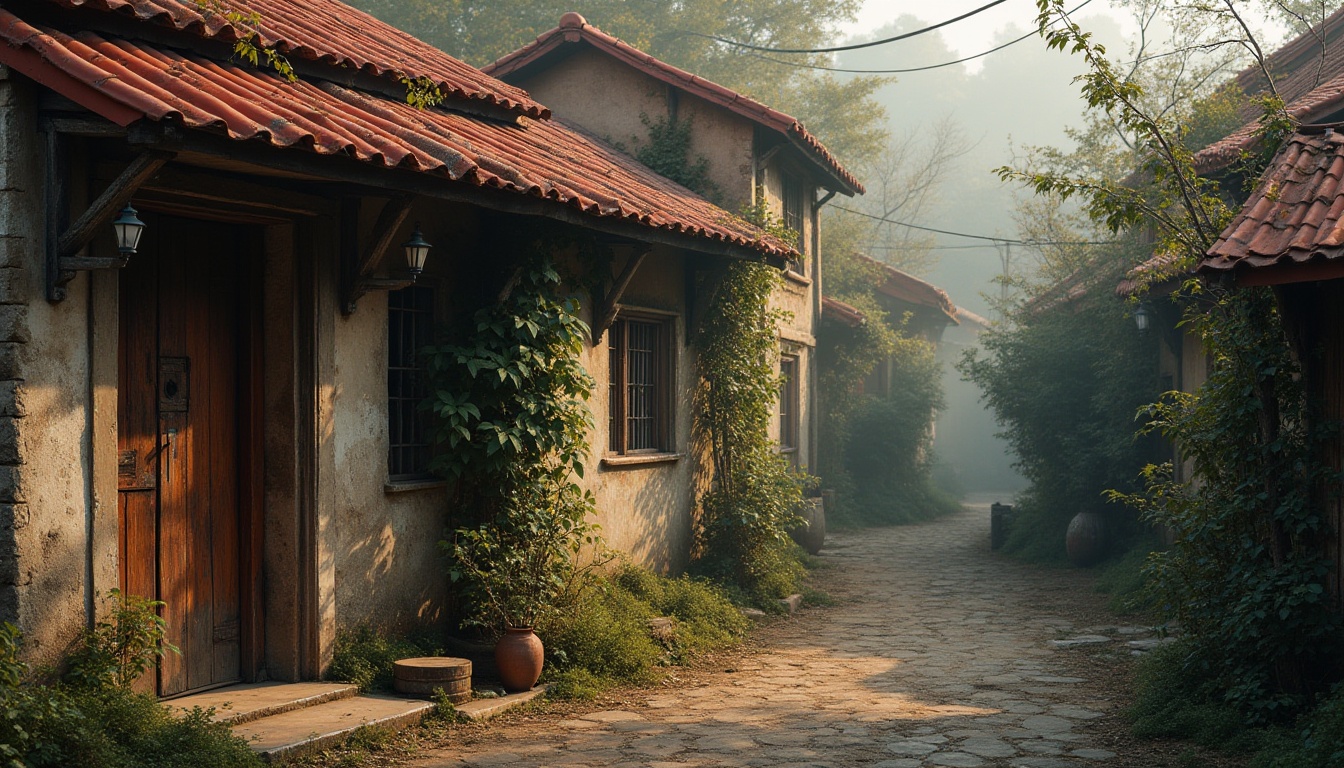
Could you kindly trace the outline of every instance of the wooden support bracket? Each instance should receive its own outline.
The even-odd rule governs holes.
[[[386,251],[390,248],[409,215],[415,200],[415,195],[402,194],[390,200],[385,204],[376,221],[369,246],[361,252],[356,252],[357,242],[357,208],[348,208],[343,217],[349,229],[343,234],[345,254],[343,258],[344,263],[342,309],[346,315],[354,313],[358,299],[372,290],[394,290],[406,287],[416,282],[414,277],[376,278],[372,276]]]
[[[47,296],[49,301],[58,302],[66,297],[66,286],[78,270],[122,267],[126,261],[120,257],[77,257],[99,231],[104,230],[119,211],[127,205],[140,187],[176,155],[172,152],[154,149],[142,151],[122,172],[64,232],[60,231],[66,200],[62,140],[55,129],[48,132],[47,156],[48,216],[47,259]]]
[[[620,310],[620,301],[639,267],[650,251],[646,249],[634,254],[630,257],[601,302],[596,305],[594,313],[594,324],[592,329],[593,345],[599,344],[606,331],[610,328]]]

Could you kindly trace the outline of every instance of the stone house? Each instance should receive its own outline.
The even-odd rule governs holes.
[[[448,588],[436,543],[453,520],[451,488],[424,472],[432,447],[419,411],[421,348],[441,323],[493,300],[517,258],[500,243],[539,222],[597,240],[606,252],[577,293],[589,324],[626,344],[620,357],[606,341],[588,347],[584,360],[596,380],[639,391],[641,411],[621,410],[622,451],[608,445],[607,395],[594,406],[603,471],[589,473],[610,543],[653,567],[674,567],[687,559],[697,466],[689,445],[695,352],[687,329],[720,264],[742,258],[783,267],[796,252],[590,136],[561,124],[539,101],[335,0],[247,0],[260,22],[235,24],[190,2],[143,0],[15,0],[0,9],[0,619],[18,623],[33,662],[52,662],[96,615],[99,596],[115,587],[162,600],[172,642],[182,650],[160,669],[155,690],[164,697],[245,680],[315,679],[327,666],[337,630],[366,621],[392,630],[441,620]],[[234,57],[235,42],[246,39],[287,59],[294,79]],[[130,204],[144,223],[143,238],[128,256],[115,242],[113,223]],[[431,84],[444,94],[441,105],[421,110],[408,105],[406,80]],[[417,280],[400,245],[434,244]],[[627,302],[642,311],[609,324]]]
[[[773,435],[798,468],[815,467],[819,413],[816,401],[816,327],[822,311],[822,265],[819,210],[836,194],[863,194],[863,185],[796,119],[736,92],[661,61],[595,28],[577,13],[564,13],[557,27],[540,35],[537,40],[483,67],[487,73],[525,89],[554,109],[556,116],[636,152],[648,143],[650,125],[673,123],[689,127],[691,158],[705,160],[708,178],[724,208],[735,212],[763,197],[772,212],[799,235],[800,260],[790,264],[774,303],[793,317],[780,328],[781,369],[785,382]]]

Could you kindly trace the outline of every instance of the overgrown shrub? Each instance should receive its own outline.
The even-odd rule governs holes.
[[[354,684],[363,692],[392,690],[393,663],[399,659],[443,655],[443,649],[427,636],[390,637],[367,624],[360,624],[353,628],[339,631],[336,638],[332,662],[326,675],[327,679]]]
[[[1223,698],[1214,676],[1207,666],[1195,660],[1187,640],[1159,647],[1146,655],[1137,666],[1135,702],[1128,712],[1135,735],[1144,738],[1173,738],[1191,741],[1202,746],[1233,752],[1244,752],[1256,749],[1264,735],[1261,731],[1247,728],[1243,715]]]
[[[684,663],[697,654],[734,646],[746,632],[747,621],[721,590],[708,583],[686,577],[668,578],[628,564],[609,576],[595,577],[587,588],[576,592],[573,601],[551,616],[537,631],[544,637],[548,658],[547,679],[561,684],[555,695],[588,698],[615,683],[648,684],[658,679],[662,667]],[[662,627],[652,627],[653,619],[672,619]]]
[[[1259,751],[1252,762],[1253,768],[1333,768],[1344,764],[1344,686],[1337,686],[1334,692],[1294,727],[1280,732]]]
[[[19,657],[20,633],[12,624],[0,623],[0,760],[6,768],[67,768],[72,765],[93,768],[258,768],[262,763],[243,739],[234,736],[229,726],[213,721],[211,711],[197,708],[183,714],[173,712],[150,694],[133,692],[129,687],[139,674],[153,667],[160,656],[162,624],[154,613],[154,602],[115,592],[108,596],[118,607],[87,636],[67,682],[43,684],[25,680],[27,669]]]
[[[1138,410],[1156,397],[1159,387],[1153,339],[1139,335],[1125,305],[1109,293],[1123,271],[1099,263],[1092,268],[1101,274],[1083,296],[1066,301],[1057,285],[1011,310],[1009,321],[980,334],[983,351],[969,350],[957,368],[979,387],[995,415],[1029,487],[1016,504],[1014,525],[1004,550],[1032,560],[1063,560],[1067,523],[1079,511],[1103,512],[1116,529],[1132,524],[1133,515],[1119,505],[1108,505],[1105,492],[1112,489],[1135,490],[1152,448],[1136,438]]]

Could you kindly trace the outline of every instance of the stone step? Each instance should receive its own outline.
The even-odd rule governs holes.
[[[339,683],[303,682],[299,683],[265,682],[234,685],[167,701],[168,705],[184,712],[196,707],[215,708],[215,719],[232,724],[240,724],[279,714],[338,700],[352,698],[358,694],[357,686]]]
[[[416,724],[435,707],[432,702],[376,695],[361,695],[283,712],[237,725],[233,729],[235,734],[247,740],[255,751],[268,760],[317,750],[337,744],[363,726],[379,726],[398,731]]]

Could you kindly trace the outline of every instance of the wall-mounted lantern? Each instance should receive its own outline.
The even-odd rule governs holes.
[[[117,249],[124,260],[135,254],[145,227],[145,223],[137,217],[137,211],[128,203],[112,223],[117,241]]]
[[[1135,310],[1133,314],[1133,319],[1140,333],[1145,333],[1150,329],[1153,313],[1146,302],[1141,302]]]
[[[405,253],[408,269],[413,280],[422,273],[430,250],[433,246],[425,241],[421,232],[419,222],[416,222],[411,238],[402,245]]]
[[[348,198],[343,202],[341,239],[342,263],[342,310],[347,315],[354,312],[359,299],[368,292],[376,290],[395,290],[411,286],[423,272],[432,245],[425,240],[417,221],[409,238],[400,244],[407,264],[405,271],[393,269],[388,277],[374,277],[385,253],[393,249],[407,219],[415,200],[412,195],[399,195],[384,205],[367,240],[361,234],[358,227],[361,202],[358,198]]]

